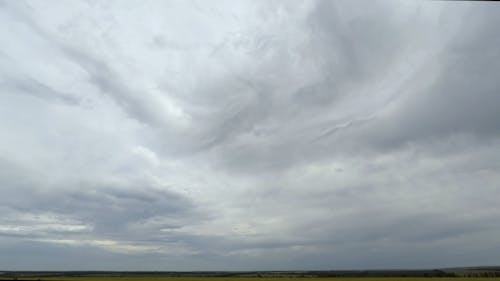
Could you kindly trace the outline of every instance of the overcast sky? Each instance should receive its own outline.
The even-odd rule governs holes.
[[[500,6],[495,3],[415,1],[4,1],[0,5],[0,270],[242,270],[412,268],[500,264],[500,16]]]

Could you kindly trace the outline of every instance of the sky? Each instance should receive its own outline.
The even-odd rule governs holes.
[[[500,16],[500,6],[494,3],[438,1],[152,1],[0,1],[0,270],[263,270],[425,268],[500,264]]]

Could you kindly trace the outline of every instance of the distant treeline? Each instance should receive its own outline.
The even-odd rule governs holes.
[[[268,278],[273,277],[308,277],[312,278],[331,277],[500,277],[500,267],[476,267],[474,268],[459,268],[441,269],[419,270],[332,270],[310,271],[206,271],[180,272],[165,272],[157,271],[153,272],[137,271],[124,272],[112,271],[38,271],[0,271],[0,280],[12,280],[23,281],[22,278],[32,278],[43,278],[54,277],[256,277],[254,278],[264,277]]]

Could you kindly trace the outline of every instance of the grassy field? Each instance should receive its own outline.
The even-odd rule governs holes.
[[[50,281],[277,281],[278,278],[281,281],[296,281],[298,277],[292,278],[283,277],[267,278],[263,278],[227,277],[153,277],[147,276],[149,277],[43,277],[39,278],[35,277],[24,278],[20,278],[17,280]],[[373,278],[375,277],[360,277],[356,278],[344,277],[338,277],[334,278],[318,278],[322,281],[337,281],[341,279],[344,281],[383,281],[388,280],[395,281],[399,280],[406,281],[429,281],[429,279],[437,279],[440,281],[457,281],[457,279],[464,281],[487,281],[500,280],[500,278],[466,277],[455,278],[441,277],[393,277]],[[0,280],[13,280],[12,278],[8,278],[0,277]],[[310,278],[298,278],[300,279],[312,279]]]

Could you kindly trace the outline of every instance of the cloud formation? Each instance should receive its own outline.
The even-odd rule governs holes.
[[[138,4],[133,1],[80,1],[70,4],[32,1],[0,2],[0,35],[4,43],[0,51],[0,251],[10,253],[0,257],[3,269],[44,270],[72,269],[133,270],[205,270],[411,268],[500,264],[500,208],[497,201],[500,196],[500,85],[496,75],[500,70],[497,6],[486,3],[372,1],[368,4],[349,1],[219,1],[215,3],[156,1]]]

